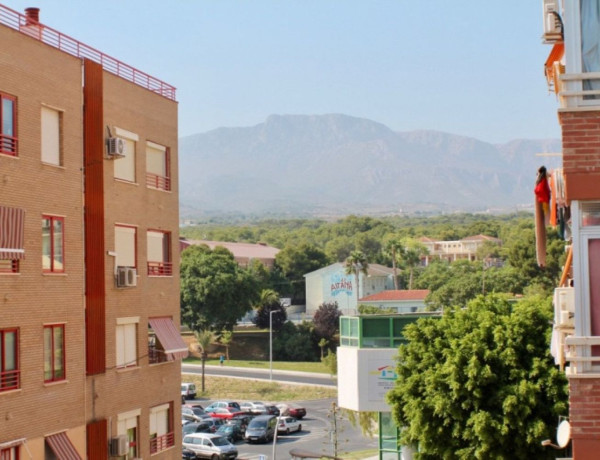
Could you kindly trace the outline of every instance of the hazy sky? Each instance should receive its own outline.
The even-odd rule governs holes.
[[[20,12],[30,5],[41,8],[39,21],[177,87],[179,106],[179,135],[185,136],[224,126],[251,126],[262,122],[269,114],[314,114],[337,113],[372,119],[398,131],[430,129],[468,136],[493,143],[519,138],[560,138],[555,95],[549,94],[542,68],[551,46],[542,44],[542,0],[505,0],[499,3],[486,0],[53,0],[0,0],[1,4]]]

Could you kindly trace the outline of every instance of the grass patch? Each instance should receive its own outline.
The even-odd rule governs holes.
[[[195,382],[198,393],[198,398],[204,398],[210,400],[230,399],[238,401],[251,400],[262,400],[266,402],[275,401],[283,401],[306,400],[337,397],[337,389],[312,386],[295,385],[283,384],[275,382],[246,379],[236,379],[223,377],[205,376],[205,392],[201,394],[201,376],[185,374],[182,379],[186,382]]]
[[[341,454],[341,458],[345,460],[357,460],[369,458],[378,456],[378,449],[370,449],[372,450],[355,451]]]
[[[322,362],[280,362],[274,361],[272,364],[274,370],[283,370],[330,374],[330,372]],[[270,368],[269,361],[247,360],[230,360],[225,362],[224,366],[249,368],[268,369]],[[185,364],[201,364],[201,360],[196,358],[187,358],[182,362]],[[218,359],[206,359],[206,365],[219,365],[220,363]]]

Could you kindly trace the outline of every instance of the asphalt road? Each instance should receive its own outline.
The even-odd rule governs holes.
[[[283,371],[273,370],[272,375],[272,380],[283,383],[292,384],[320,385],[333,388],[337,387],[337,381],[335,376],[333,377],[322,374],[288,371]],[[237,367],[219,366],[210,365],[205,367],[205,375],[260,380],[270,380],[270,371],[262,369],[242,368]],[[194,374],[201,375],[201,365],[182,364],[182,374]]]

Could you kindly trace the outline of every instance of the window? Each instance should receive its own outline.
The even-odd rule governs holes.
[[[147,186],[161,190],[170,191],[171,189],[170,174],[170,152],[168,148],[151,142],[146,142],[146,162],[147,166],[146,181]]]
[[[42,216],[42,263],[44,272],[64,272],[64,218],[53,216]]]
[[[171,404],[162,404],[164,405],[154,407],[150,409],[150,453],[154,454],[173,446],[174,444],[174,437],[172,419],[172,411]]]
[[[43,163],[55,165],[62,165],[62,113],[58,111],[46,107],[42,107],[41,112],[41,158]]]
[[[19,446],[11,446],[13,447],[1,448],[0,449],[0,460],[19,460]]]
[[[130,412],[118,414],[117,433],[119,435],[126,435],[128,439],[129,450],[126,459],[132,459],[138,457],[138,421],[141,411],[139,410],[130,411]]]
[[[120,368],[133,367],[137,366],[137,323],[139,322],[139,318],[117,318],[116,337],[116,366]]]
[[[119,128],[115,128],[116,136],[124,140],[124,156],[114,160],[114,177],[125,181],[132,182],[136,182],[136,173],[135,169],[136,157],[136,144],[140,137],[136,134]]]
[[[24,226],[25,212],[23,209],[0,206],[0,273],[17,273],[19,270],[19,259],[23,258],[25,253],[23,245],[24,241]]]
[[[148,275],[155,276],[172,276],[171,248],[171,236],[170,232],[165,232],[154,230],[149,230],[147,233],[147,251]]]
[[[115,228],[115,249],[116,255],[115,262],[117,266],[136,267],[137,228],[132,226],[116,225]]]
[[[17,156],[16,113],[16,108],[17,102],[15,97],[0,92],[0,154],[4,154],[13,156]]]
[[[65,380],[65,329],[64,324],[57,325],[49,325],[44,327],[44,381],[49,382]]]
[[[18,358],[18,329],[6,329],[0,330],[0,391],[4,391],[20,388],[20,374]]]

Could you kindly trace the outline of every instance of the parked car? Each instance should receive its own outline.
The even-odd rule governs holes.
[[[192,451],[196,454],[198,458],[206,458],[233,459],[237,458],[238,452],[236,447],[225,438],[216,434],[202,433],[187,434],[183,439],[183,447]]]
[[[181,385],[181,390],[182,402],[185,402],[186,399],[195,399],[196,397],[196,387],[194,383],[182,382]]]
[[[244,415],[245,413],[234,408],[215,408],[207,413],[213,418],[230,419],[239,415]]]
[[[298,432],[302,430],[302,426],[299,420],[293,417],[287,416],[280,416],[278,422],[277,429],[278,433],[283,433],[288,434],[294,431],[298,431]]]
[[[235,424],[222,424],[218,429],[215,434],[227,438],[232,444],[239,440],[243,440],[243,434],[239,426]]]
[[[206,418],[210,418],[210,415],[205,412],[204,410],[199,407],[196,407],[184,405],[181,409],[182,418],[192,421],[200,421]]]
[[[265,405],[265,414],[268,415],[273,415],[277,416],[281,415],[280,412],[279,408],[275,405]]]
[[[196,456],[196,453],[188,449],[185,449],[185,447],[182,451],[182,460],[195,460],[199,457]]]
[[[209,424],[212,433],[216,432],[220,426],[224,424],[224,419],[214,418],[210,417],[212,418],[204,419],[203,422]]]
[[[261,415],[263,416],[258,416],[251,420],[244,435],[244,439],[249,443],[256,442],[267,442],[272,441],[275,435],[275,431],[277,426],[277,417],[272,415]]]
[[[212,412],[214,409],[219,408],[230,408],[238,410],[236,411],[241,411],[240,404],[234,401],[215,401],[204,409],[207,412]]]
[[[267,412],[267,410],[264,403],[254,401],[256,402],[244,402],[240,403],[240,407],[242,411],[254,414],[262,414]]]
[[[306,409],[296,404],[290,403],[286,404],[278,404],[277,407],[280,411],[280,415],[285,416],[290,416],[296,418],[300,421],[306,414]]]
[[[184,436],[188,434],[201,432],[208,433],[212,433],[216,431],[214,423],[207,421],[203,421],[201,422],[191,422],[183,425],[182,430],[182,435]]]
[[[234,416],[230,419],[225,420],[225,423],[228,424],[233,425],[237,425],[240,429],[243,435],[244,434],[248,425],[250,422],[255,416],[251,415],[243,414],[245,415],[236,415]]]

